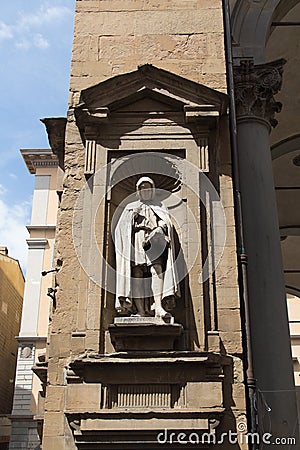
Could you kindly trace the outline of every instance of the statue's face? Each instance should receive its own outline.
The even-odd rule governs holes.
[[[139,195],[141,200],[146,201],[150,200],[153,198],[154,192],[152,185],[148,182],[142,182],[139,186]]]

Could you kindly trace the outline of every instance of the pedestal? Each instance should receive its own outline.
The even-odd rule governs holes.
[[[182,325],[178,324],[172,324],[166,323],[161,319],[149,317],[126,317],[122,318],[116,318],[113,324],[109,326],[109,330],[112,342],[116,351],[135,351],[174,350],[176,341],[182,333],[183,329]]]

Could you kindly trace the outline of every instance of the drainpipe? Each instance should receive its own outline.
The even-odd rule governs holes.
[[[237,242],[239,271],[239,288],[241,301],[241,305],[244,311],[245,328],[243,330],[246,343],[247,360],[246,379],[246,385],[248,397],[248,431],[253,433],[257,431],[256,391],[256,379],[254,378],[252,352],[249,307],[247,272],[247,263],[248,259],[244,243],[243,223],[242,216],[240,188],[237,137],[237,130],[233,72],[233,64],[231,40],[230,12],[229,7],[229,0],[222,0],[223,6],[224,30],[227,82],[230,108],[229,109],[231,150],[234,198]]]

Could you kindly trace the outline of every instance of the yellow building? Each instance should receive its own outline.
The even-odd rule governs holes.
[[[19,333],[22,309],[24,282],[23,274],[18,261],[7,255],[8,251],[6,247],[0,247],[0,450],[8,449],[8,444],[10,432],[10,422],[7,416],[11,413],[13,397],[14,382],[16,365],[18,346],[17,342],[15,338]]]

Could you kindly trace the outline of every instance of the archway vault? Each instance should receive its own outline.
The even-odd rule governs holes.
[[[233,47],[233,54],[236,59],[248,58],[252,58],[256,64],[265,63],[265,48],[268,38],[272,31],[271,25],[275,21],[280,21],[300,0],[237,0],[232,2],[231,7],[231,20]]]

